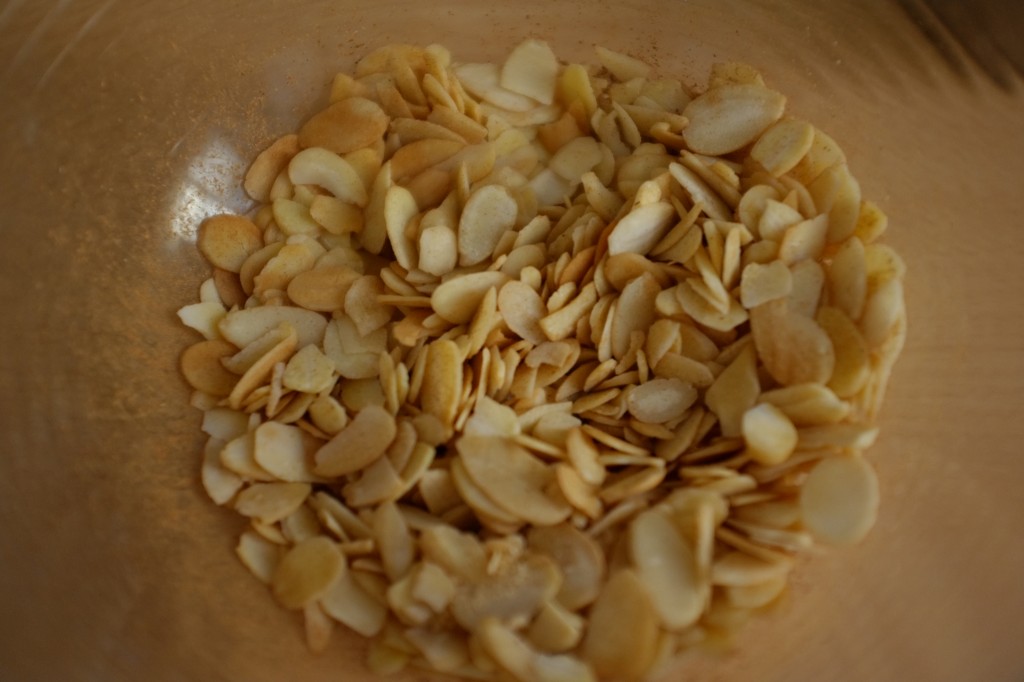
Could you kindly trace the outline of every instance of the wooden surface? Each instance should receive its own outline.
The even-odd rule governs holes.
[[[47,1],[0,8],[0,203],[4,208],[0,281],[0,680],[281,680],[368,680],[357,639],[343,636],[319,659],[305,653],[298,617],[280,610],[232,555],[239,522],[207,501],[198,484],[200,434],[175,362],[190,335],[175,324],[174,309],[193,299],[204,268],[194,249],[194,226],[207,214],[246,207],[235,187],[246,160],[274,134],[293,129],[323,93],[330,74],[373,46],[397,41],[445,43],[462,59],[497,58],[526,34],[547,38],[560,56],[587,59],[593,42],[651,57],[662,72],[700,83],[713,59],[740,59],[762,67],[770,84],[789,95],[789,110],[821,126],[843,145],[864,191],[890,214],[889,240],[906,258],[909,335],[881,418],[883,434],[873,453],[883,487],[883,507],[876,531],[859,547],[825,553],[800,567],[790,597],[777,612],[752,624],[726,659],[687,661],[688,679],[728,682],[802,680],[1008,680],[1024,678],[1018,626],[1023,615],[1024,421],[1024,235],[1024,144],[1021,88],[1003,92],[983,78],[954,75],[895,3],[627,2],[526,2],[502,4],[460,0],[439,4],[310,2],[299,12],[282,2],[60,3]]]

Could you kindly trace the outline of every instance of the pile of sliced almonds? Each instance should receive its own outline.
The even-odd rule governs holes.
[[[874,523],[878,482],[863,453],[877,437],[873,420],[904,336],[903,262],[880,238],[888,220],[861,192],[837,143],[808,123],[784,116],[785,99],[745,64],[717,65],[699,96],[631,57],[598,47],[599,66],[560,63],[546,43],[527,39],[502,64],[454,63],[446,48],[396,45],[376,50],[334,81],[329,106],[258,155],[243,184],[259,206],[250,217],[216,215],[202,223],[197,246],[215,269],[180,319],[206,337],[183,352],[181,366],[208,435],[201,477],[211,498],[252,520],[236,548],[241,559],[286,608],[303,611],[309,648],[323,651],[337,622],[371,639],[367,665],[381,675],[416,665],[474,679],[562,682],[644,679],[687,650],[718,641],[780,597],[797,555],[814,545],[856,543]]]

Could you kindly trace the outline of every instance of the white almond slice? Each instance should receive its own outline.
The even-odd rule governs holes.
[[[863,311],[868,289],[868,283],[866,253],[864,245],[858,237],[852,237],[843,243],[835,253],[826,272],[829,296],[832,305],[842,310],[852,320],[859,319]]]
[[[803,221],[787,229],[782,238],[779,251],[779,259],[788,265],[807,259],[816,259],[820,257],[826,244],[826,236],[829,230],[829,219],[827,215],[823,214],[812,219]]]
[[[261,307],[231,311],[219,322],[218,328],[223,337],[239,348],[243,348],[282,324],[287,324],[294,328],[297,335],[297,346],[300,348],[310,344],[320,344],[323,339],[327,321],[323,315],[309,310],[286,306],[263,306]]]
[[[476,483],[496,504],[509,513],[536,525],[553,525],[567,518],[571,512],[569,505],[550,496],[546,491],[554,481],[554,471],[524,449],[506,439],[465,436],[457,444],[460,459],[467,472]]]
[[[798,436],[796,428],[780,409],[768,403],[763,403],[749,409],[744,413],[741,424],[742,434],[747,446],[746,453],[755,461],[766,466],[774,466],[782,463],[791,455],[797,444]]]
[[[267,540],[252,530],[244,532],[241,536],[235,551],[241,561],[260,581],[269,585],[285,551],[283,547]]]
[[[853,544],[861,540],[875,523],[879,501],[879,489],[876,474],[868,462],[860,456],[837,456],[821,460],[811,471],[801,490],[800,505],[804,525],[821,541],[837,545]]]
[[[520,434],[522,430],[514,410],[493,400],[487,396],[483,396],[477,403],[473,413],[464,427],[464,434],[472,436],[506,437],[510,438]]]
[[[695,623],[701,615],[710,598],[710,585],[701,579],[692,548],[668,517],[655,510],[649,510],[637,516],[629,526],[629,550],[639,578],[647,590],[653,606],[665,628],[675,632]]]
[[[254,430],[253,458],[260,466],[279,480],[293,482],[308,482],[314,479],[305,445],[305,438],[302,430],[297,427],[270,421],[262,424]]]
[[[463,209],[458,228],[458,237],[459,265],[468,266],[477,264],[489,257],[503,234],[514,227],[518,211],[518,205],[506,188],[499,185],[487,185],[472,193]]]
[[[314,602],[306,605],[303,609],[307,648],[313,653],[318,654],[323,653],[329,645],[334,626],[334,622],[329,618],[318,604]]]
[[[757,231],[762,239],[768,239],[781,242],[788,229],[804,220],[803,214],[786,204],[771,198],[767,198],[763,202],[757,224]],[[749,192],[743,196],[755,196]]]
[[[590,314],[592,308],[597,301],[598,297],[595,284],[591,282],[583,288],[573,301],[540,320],[539,325],[550,341],[558,341],[566,338],[575,332],[576,326],[581,319]]]
[[[442,673],[457,674],[469,661],[468,645],[464,637],[459,633],[444,630],[436,631],[421,627],[414,627],[406,630],[406,637],[418,650],[431,668]]]
[[[314,197],[309,207],[309,216],[329,233],[340,236],[360,232],[363,228],[364,223],[363,212],[357,207],[334,197],[323,195]]]
[[[353,282],[346,294],[345,305],[345,312],[352,320],[361,336],[366,336],[384,327],[391,319],[393,310],[390,306],[381,304],[380,297],[388,294],[385,286],[379,277],[371,275],[365,275]]]
[[[312,147],[299,152],[290,162],[288,168],[289,177],[294,184],[306,184],[321,186],[341,201],[361,207],[365,207],[368,200],[366,189],[359,175],[347,161],[333,152],[317,147]]]
[[[644,254],[651,250],[665,235],[676,216],[675,209],[668,202],[657,202],[638,207],[619,220],[608,237],[608,251],[610,255],[625,253],[635,253]]]
[[[240,493],[236,499],[235,508],[242,515],[258,519],[267,524],[274,524],[292,513],[303,503],[310,493],[310,486],[305,483],[254,483]]]
[[[580,615],[576,614],[562,606],[557,602],[546,602],[540,609],[537,615],[527,632],[528,639],[539,650],[551,653],[556,653],[570,651],[576,647],[581,639],[586,621]]]
[[[300,235],[308,235],[315,236],[319,234],[321,230],[320,224],[312,218],[308,207],[297,201],[285,198],[276,198],[272,204],[274,221],[278,228],[287,236]]]
[[[505,675],[518,682],[533,682],[536,678],[536,672],[534,668],[535,652],[513,631],[496,618],[489,617],[482,620],[476,630],[476,635],[484,651],[501,668]]]
[[[628,351],[633,333],[645,332],[656,319],[655,299],[661,288],[653,276],[646,272],[628,283],[623,289],[611,323],[611,336],[612,352],[617,359],[622,359]]]
[[[792,289],[785,300],[791,313],[808,318],[813,318],[821,300],[825,279],[825,273],[821,265],[816,260],[801,260],[790,267],[792,283]]]
[[[627,406],[630,413],[640,421],[657,424],[674,421],[683,415],[697,399],[697,393],[693,385],[680,380],[659,378],[641,384],[631,391],[627,399]]]
[[[408,270],[416,266],[417,259],[414,240],[408,235],[407,229],[410,222],[419,213],[419,209],[412,193],[407,189],[398,185],[394,185],[387,190],[384,205],[384,219],[388,240],[392,247],[396,259],[402,267]]]
[[[850,411],[850,406],[841,400],[825,385],[814,383],[802,383],[767,391],[760,396],[761,401],[772,404],[780,408],[796,426],[805,426],[836,423],[846,418]]]
[[[729,587],[748,586],[763,583],[787,575],[793,565],[788,561],[768,562],[738,551],[732,551],[715,560],[712,566],[711,575],[711,582],[716,585]]]
[[[826,383],[833,373],[835,359],[834,349],[828,335],[814,320],[791,311],[784,300],[775,300],[758,306],[751,311],[751,330],[759,357],[770,374],[781,384],[788,385],[809,382]]]
[[[526,112],[538,106],[538,102],[531,98],[504,88],[500,84],[500,70],[497,64],[483,63],[466,63],[456,67],[455,72],[460,82],[469,93],[498,107],[513,112]]]
[[[761,164],[768,172],[777,177],[782,175],[793,169],[811,148],[814,138],[814,127],[803,121],[787,119],[776,123],[765,131],[751,149],[750,156]]]
[[[787,576],[783,575],[764,582],[751,585],[726,587],[724,591],[725,597],[731,605],[741,608],[750,609],[757,609],[768,605],[783,593],[788,583]]]
[[[755,404],[760,390],[760,386],[757,374],[757,361],[752,344],[748,344],[736,358],[717,378],[715,382],[708,390],[705,396],[705,403],[718,418],[724,436],[731,437],[740,435],[743,414]]]
[[[824,306],[818,309],[816,320],[831,340],[835,355],[835,365],[831,376],[828,381],[828,385],[839,398],[851,398],[858,394],[870,379],[871,369],[867,345],[856,325],[840,308]]]
[[[524,95],[545,105],[549,105],[553,103],[559,66],[555,55],[547,43],[534,39],[527,39],[514,48],[502,67],[500,75],[500,86],[508,90]]]
[[[332,586],[347,570],[346,560],[336,543],[325,536],[320,536],[298,543],[283,557],[275,570],[271,584],[275,596],[284,607],[293,609],[302,608],[324,596]]]
[[[431,303],[434,310],[439,316],[454,324],[463,324],[471,321],[477,308],[489,289],[493,287],[500,288],[512,278],[503,272],[486,271],[455,276],[438,286],[431,295]]]
[[[204,489],[215,504],[223,505],[231,500],[244,484],[243,480],[239,475],[223,466],[220,459],[220,453],[225,446],[224,442],[216,438],[210,438],[204,450],[204,457],[201,472],[201,478]]]
[[[447,274],[453,270],[458,263],[458,249],[456,232],[451,226],[439,224],[423,228],[420,232],[418,247],[419,259],[418,266],[420,270],[439,277]]]
[[[556,563],[547,556],[527,552],[519,559],[506,563],[479,581],[459,585],[451,604],[451,612],[457,622],[471,632],[490,617],[507,621],[516,620],[523,622],[531,618],[543,604],[553,599],[561,584],[562,577]]]
[[[319,393],[333,385],[334,379],[334,368],[333,364],[316,345],[310,345],[301,349],[288,360],[282,379],[283,386],[288,389],[308,393]]]
[[[380,254],[388,237],[385,219],[385,203],[388,191],[394,183],[392,174],[390,160],[381,167],[376,176],[369,191],[369,195],[364,214],[364,227],[359,236],[360,243],[369,253]]]
[[[571,182],[563,178],[550,168],[545,168],[535,175],[530,181],[529,186],[541,206],[554,206],[562,203],[570,193],[573,186]]]
[[[732,212],[724,201],[697,175],[687,167],[679,163],[671,163],[668,168],[672,176],[677,182],[690,196],[694,204],[701,203],[704,212],[712,219],[727,221],[732,218]],[[747,225],[752,224],[744,220]]]
[[[218,330],[220,322],[224,319],[227,312],[222,304],[218,302],[201,302],[184,306],[176,312],[183,324],[197,331],[208,340],[218,339],[221,335]]]
[[[747,84],[734,84],[713,88],[690,102],[683,113],[689,120],[689,124],[683,131],[683,137],[688,145],[694,152],[711,155],[720,155],[735,151],[754,141],[771,125],[781,117],[787,100],[784,96],[776,92],[760,86]]]
[[[731,296],[727,302],[728,308],[723,312],[698,291],[700,285],[692,283],[699,280],[689,279],[674,289],[675,296],[683,311],[697,322],[713,330],[728,332],[748,320],[748,312]]]
[[[394,417],[382,407],[371,405],[362,409],[349,424],[316,452],[315,459],[315,470],[318,475],[331,477],[335,477],[361,470],[383,455],[396,433],[396,425]]]
[[[782,261],[776,260],[766,265],[755,263],[748,264],[742,271],[740,286],[740,299],[743,306],[747,309],[751,309],[766,302],[787,297],[791,293],[793,286],[791,271]]]
[[[561,147],[550,160],[548,166],[556,173],[564,179],[571,182],[575,182],[599,164],[603,157],[599,143],[593,137],[577,137]]]
[[[450,170],[440,166],[466,147],[465,143],[439,139],[425,139],[404,145],[396,150],[390,161],[391,173],[395,181],[404,182],[436,166],[438,170]]]
[[[604,586],[590,613],[590,622],[581,649],[582,658],[592,665],[595,672],[603,678],[638,680],[643,678],[653,662],[656,651],[657,634],[659,618],[642,580],[630,569],[615,572]]]

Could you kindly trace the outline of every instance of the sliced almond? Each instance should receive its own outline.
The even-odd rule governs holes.
[[[640,514],[631,522],[629,530],[630,554],[638,576],[649,594],[652,606],[659,616],[662,626],[670,630],[680,630],[695,623],[701,615],[710,597],[710,587],[700,576],[692,548],[676,528],[672,521],[658,511],[649,510]]]
[[[336,102],[312,117],[299,131],[298,140],[302,147],[324,147],[337,154],[343,154],[369,146],[383,137],[388,127],[389,119],[379,105],[371,100],[356,96],[346,98]]]
[[[803,523],[818,539],[831,544],[851,544],[860,541],[875,523],[879,501],[878,479],[869,463],[860,456],[838,456],[824,459],[812,469],[801,490],[800,503]]]
[[[200,251],[212,265],[230,272],[238,273],[246,259],[263,246],[263,238],[260,229],[248,219],[234,215],[217,215],[204,221],[200,227],[197,238],[197,245]]]
[[[584,639],[581,652],[584,659],[591,664],[598,675],[621,679],[637,680],[642,678],[654,660],[658,617],[641,579],[632,570],[621,570],[612,575],[604,586],[590,613],[590,624]]]
[[[506,188],[499,185],[486,185],[471,194],[463,209],[458,225],[458,247],[461,266],[475,265],[490,256],[502,235],[514,226],[518,210],[517,204]]]
[[[375,406],[367,406],[359,412],[347,426],[316,452],[315,459],[315,471],[322,476],[335,477],[361,470],[384,454],[396,434],[395,418],[383,408]]]

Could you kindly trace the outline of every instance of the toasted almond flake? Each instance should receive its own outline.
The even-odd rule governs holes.
[[[200,227],[197,238],[197,246],[206,259],[214,266],[233,273],[238,273],[246,259],[263,246],[262,234],[259,228],[249,220],[243,217],[234,215],[217,215],[205,220]]]
[[[665,478],[665,471],[663,467],[651,466],[645,466],[633,471],[629,471],[612,479],[607,480],[605,485],[599,493],[599,497],[606,505],[612,505],[625,499],[651,490],[658,486]]]
[[[302,147],[324,147],[337,154],[343,154],[369,146],[384,135],[388,125],[388,118],[378,104],[362,97],[356,96],[346,98],[336,102],[312,117],[299,131],[298,140]]]
[[[387,621],[387,608],[365,591],[354,579],[352,571],[343,571],[340,575],[320,598],[319,604],[328,615],[365,637],[374,637],[380,633]]]
[[[238,380],[228,397],[228,404],[234,409],[239,409],[248,396],[258,387],[269,378],[275,365],[288,359],[294,351],[298,342],[298,338],[294,328],[285,324],[284,337],[251,365]]]
[[[731,587],[746,586],[763,583],[787,574],[791,567],[790,562],[768,562],[737,551],[726,554],[714,562],[711,573],[711,581],[716,585]]]
[[[311,463],[307,455],[302,431],[296,427],[270,421],[262,424],[254,430],[254,459],[265,470],[282,481],[301,482],[311,481],[314,477],[311,470]]]
[[[829,220],[827,215],[823,214],[812,219],[803,221],[786,229],[781,242],[779,252],[779,260],[789,265],[805,259],[817,259],[823,251],[829,226]]]
[[[612,575],[604,586],[590,614],[590,624],[582,645],[582,654],[585,660],[591,664],[598,675],[623,679],[641,679],[652,663],[654,657],[658,618],[641,579],[632,570],[621,570]]]
[[[310,493],[310,486],[305,483],[254,483],[242,491],[236,499],[235,507],[238,512],[245,516],[256,518],[265,523],[276,523],[293,512],[303,503]]]
[[[558,341],[568,337],[574,332],[577,324],[585,315],[589,314],[591,308],[597,301],[597,292],[594,283],[589,283],[581,289],[579,294],[568,304],[541,319],[538,324],[550,340]]]
[[[558,463],[555,467],[555,476],[560,490],[570,504],[588,516],[593,519],[599,518],[603,510],[603,506],[595,493],[594,487],[588,484],[581,478],[579,473],[572,466]]]
[[[284,323],[291,325],[297,334],[297,346],[302,347],[322,340],[327,321],[322,315],[308,310],[283,306],[264,306],[255,308],[231,311],[221,320],[218,326],[220,333],[229,341],[239,348],[243,348],[273,329]]]
[[[300,152],[289,162],[288,175],[293,183],[315,185],[322,187],[339,200],[361,207],[367,206],[368,196],[362,180],[350,163],[337,154],[320,147],[311,147]]]
[[[693,386],[679,379],[662,379],[658,378],[640,385],[630,392],[627,401],[629,412],[639,420],[651,423],[663,423],[672,421],[681,417],[697,398],[697,393]]]
[[[290,280],[287,286],[288,297],[297,305],[312,311],[323,312],[330,312],[343,309],[347,292],[354,281],[359,278],[359,273],[346,266],[325,266],[312,269],[298,274]]]
[[[393,416],[381,407],[370,405],[359,411],[348,425],[328,442],[319,448],[315,455],[315,471],[322,476],[335,477],[361,470],[383,455],[396,433],[396,424]]]
[[[239,378],[226,370],[221,363],[221,359],[230,357],[237,349],[226,341],[215,339],[200,342],[188,348],[182,355],[180,361],[180,368],[186,380],[193,388],[215,396],[225,396],[229,394]]]
[[[665,236],[676,213],[671,204],[666,202],[657,202],[641,206],[631,211],[617,223],[608,238],[609,255],[614,255],[622,253],[647,253]]]

